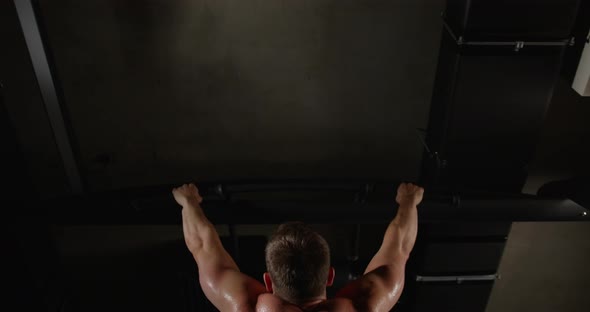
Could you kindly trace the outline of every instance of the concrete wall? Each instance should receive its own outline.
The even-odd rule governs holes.
[[[190,180],[299,177],[304,178],[382,178],[411,180],[417,177],[423,149],[414,128],[426,126],[442,28],[440,16],[444,0],[351,1],[322,0],[274,1],[209,0],[175,1],[154,0],[138,1],[104,1],[42,0],[40,5],[59,79],[65,94],[65,103],[80,149],[81,162],[92,189],[168,183]]]
[[[509,238],[500,266],[499,271],[501,278],[494,286],[486,312],[534,311],[539,312],[569,311],[567,312],[587,311],[590,306],[590,297],[588,293],[590,289],[590,223],[563,222],[561,223],[514,223]]]

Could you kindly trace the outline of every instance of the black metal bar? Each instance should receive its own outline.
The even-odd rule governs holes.
[[[347,258],[348,264],[348,280],[355,280],[360,276],[361,272],[357,272],[357,263],[359,259],[360,250],[361,230],[361,224],[356,224],[353,229],[351,237],[349,239],[349,254]]]
[[[324,197],[324,192],[313,191],[309,193],[309,198],[298,200],[274,198],[270,200],[266,199],[263,191],[256,195],[256,199],[234,200],[229,201],[214,194],[207,194],[208,190],[214,193],[215,187],[199,186],[204,196],[203,208],[213,223],[224,224],[275,224],[287,221],[298,221],[321,223],[360,224],[383,224],[388,222],[395,216],[397,209],[393,194],[395,183],[383,185],[375,185],[375,190],[366,195],[365,203],[361,205],[351,196],[342,197],[340,193]],[[461,197],[461,205],[455,205],[447,193],[430,189],[419,209],[420,220],[425,222],[436,221],[468,222],[517,221],[589,221],[588,210],[567,198],[550,199],[527,195],[488,193],[456,193],[455,197]],[[143,191],[137,190],[121,191],[45,201],[39,205],[50,208],[55,223],[78,224],[144,224],[148,223],[163,224],[176,224],[180,222],[180,211],[170,194],[170,186],[158,188],[149,188]],[[231,193],[224,191],[224,195],[232,198]],[[89,209],[80,210],[81,204]]]
[[[508,238],[508,233],[505,235],[499,235],[477,236],[440,236],[436,235],[423,237],[426,235],[422,234],[422,239],[428,242],[428,244],[453,243],[502,243],[506,242]]]
[[[523,46],[565,46],[569,44],[569,40],[562,40],[564,41],[541,42],[519,41],[463,41],[463,45],[486,46],[514,46],[522,42]]]
[[[239,264],[240,264],[240,250],[239,237],[237,233],[236,234],[235,224],[228,224],[228,228],[233,250],[233,255],[232,255],[235,261]]]
[[[460,40],[462,43],[462,38],[457,38],[454,32],[448,24],[444,18],[443,19],[443,26],[447,32],[452,38],[455,42],[459,44]]]
[[[269,183],[270,182],[262,183],[256,183],[220,184],[226,192],[233,194],[238,193],[274,191],[351,191],[355,191],[359,192],[364,191],[366,185],[362,183],[350,183],[318,182],[295,181],[291,182]]]
[[[299,221],[315,223],[362,224],[385,224],[392,220],[398,210],[392,196],[390,200],[370,200],[362,207],[353,201],[347,202],[334,200],[310,201],[288,201],[266,200],[228,202],[220,200],[203,201],[203,209],[212,222],[218,224],[276,224],[288,221]],[[464,200],[460,208],[453,207],[451,203],[444,203],[427,199],[418,207],[420,220],[425,222],[436,221],[460,222],[531,221],[590,221],[587,210],[570,200],[564,199],[513,199],[481,198]],[[181,222],[179,208],[172,198],[163,197],[140,200],[129,198],[108,198],[98,196],[46,201],[39,205],[47,207],[54,222],[58,224],[177,224]],[[78,209],[81,205],[88,209]]]
[[[56,142],[72,192],[79,195],[83,190],[83,185],[71,144],[70,139],[65,123],[64,118],[57,94],[54,78],[49,65],[34,8],[31,0],[15,0],[14,3],[29,53],[43,100]]]
[[[467,282],[479,282],[486,281],[491,282],[500,278],[497,274],[490,274],[486,275],[463,275],[431,276],[427,276],[417,275],[415,281],[425,283],[429,283],[452,282],[460,283]]]
[[[458,45],[486,46],[515,46],[518,50],[526,46],[564,46],[572,44],[572,39],[566,39],[555,41],[548,41],[544,42],[540,41],[465,41],[462,36],[457,36],[452,29],[448,24],[443,17],[443,24],[444,28]]]

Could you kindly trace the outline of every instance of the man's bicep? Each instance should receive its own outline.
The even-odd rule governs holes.
[[[346,298],[350,299],[358,310],[377,311],[389,311],[398,301],[403,289],[405,274],[405,263],[403,264],[396,264],[380,266],[367,273],[357,280],[352,282],[347,285],[337,293],[336,297]]]

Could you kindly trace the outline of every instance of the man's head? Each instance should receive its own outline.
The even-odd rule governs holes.
[[[334,271],[330,266],[330,253],[328,244],[322,236],[303,223],[295,222],[280,225],[267,244],[265,253],[267,270],[268,272],[264,277],[267,289],[283,299],[293,303],[301,303],[307,300],[314,299],[325,295],[325,288],[333,283]]]

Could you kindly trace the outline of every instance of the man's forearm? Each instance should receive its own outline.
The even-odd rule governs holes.
[[[416,206],[404,205],[400,205],[396,217],[391,222],[386,231],[383,244],[389,246],[386,248],[392,248],[393,252],[398,252],[402,256],[408,257],[414,246],[417,235],[417,226],[418,228],[417,219],[417,210]]]
[[[213,248],[222,248],[220,240],[215,228],[212,223],[208,220],[199,204],[197,200],[193,200],[184,205],[182,210],[183,230],[186,244],[189,250],[195,255],[199,252],[205,250],[210,250]]]
[[[384,235],[382,244],[379,250],[370,262],[365,271],[367,273],[383,265],[389,265],[393,263],[404,264],[407,260],[414,245],[417,233],[417,208],[414,206],[400,206],[396,216],[390,223],[387,228]]]

